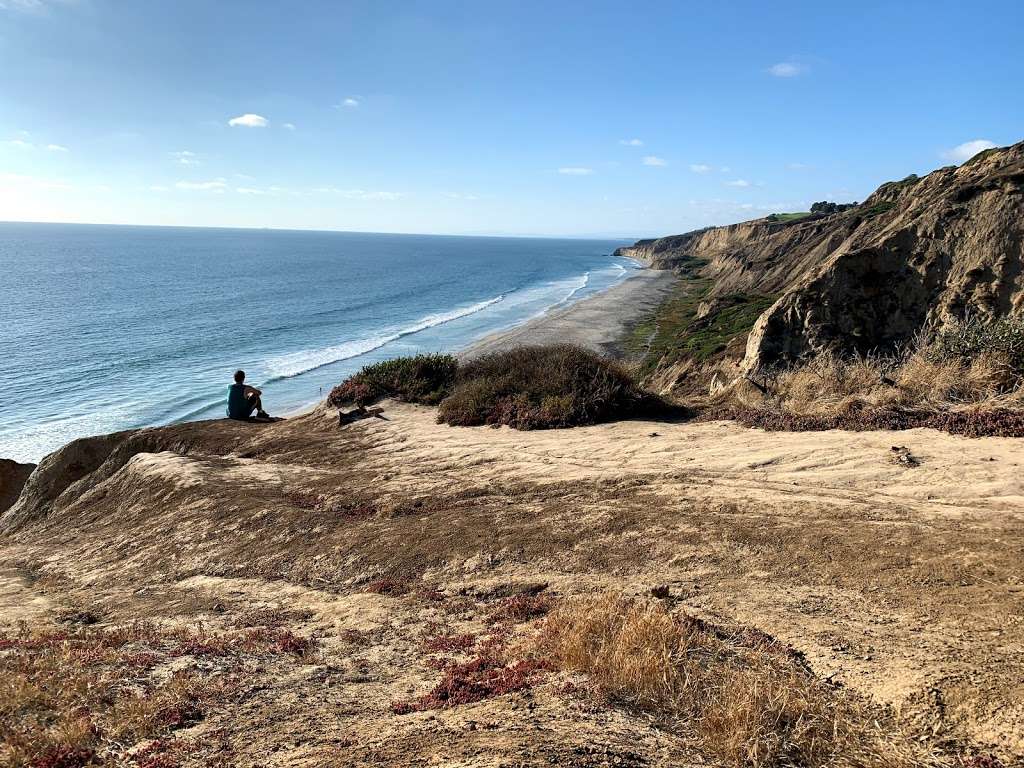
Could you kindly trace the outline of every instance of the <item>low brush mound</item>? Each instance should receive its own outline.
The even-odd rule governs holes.
[[[454,382],[458,366],[457,360],[451,355],[432,354],[391,359],[365,367],[333,389],[328,396],[328,403],[336,408],[353,403],[362,406],[387,398],[427,405],[436,405],[449,393]]]
[[[548,618],[536,640],[538,654],[563,670],[585,673],[608,701],[625,703],[649,713],[694,739],[707,752],[729,765],[767,767],[783,766],[873,768],[911,768],[938,763],[925,745],[902,733],[888,712],[813,676],[799,655],[757,630],[727,631],[687,615],[674,616],[663,605],[607,594],[567,601]]]
[[[456,426],[505,425],[522,430],[581,426],[651,414],[665,407],[659,399],[643,390],[622,366],[591,351],[571,345],[521,347],[484,356],[461,367],[453,393],[441,402],[438,418],[440,422]]]

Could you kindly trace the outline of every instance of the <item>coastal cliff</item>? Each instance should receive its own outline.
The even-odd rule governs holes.
[[[841,212],[789,218],[778,216],[641,242],[617,252],[659,269],[671,269],[685,277],[707,280],[703,298],[706,303],[731,295],[756,293],[776,298],[750,328],[742,364],[744,373],[784,365],[827,351],[848,354],[892,349],[911,340],[919,333],[939,331],[951,321],[973,315],[992,320],[1024,309],[1024,240],[1024,142],[1009,147],[983,152],[959,167],[943,167],[922,178],[914,176],[881,185],[864,203]]]

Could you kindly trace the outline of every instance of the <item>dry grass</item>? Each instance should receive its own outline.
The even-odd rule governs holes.
[[[972,360],[953,357],[938,360],[924,350],[896,357],[859,357],[844,359],[826,353],[799,367],[781,372],[767,383],[777,406],[793,414],[804,415],[840,412],[849,408],[853,401],[877,407],[948,409],[969,404],[1022,405],[1024,400],[1021,382],[1009,364],[996,353],[983,353]]]
[[[674,616],[661,604],[607,595],[569,600],[549,615],[537,640],[537,654],[563,669],[588,674],[592,683],[608,698],[658,715],[710,755],[736,766],[827,766],[839,768],[901,768],[942,764],[923,745],[900,732],[890,716],[815,678],[791,653],[767,636],[754,632],[729,633],[688,616]]]
[[[199,721],[210,706],[224,701],[234,686],[231,673],[244,655],[288,655],[302,658],[310,649],[310,642],[285,630],[269,629],[219,633],[184,629],[166,630],[142,622],[125,628],[30,631],[24,629],[17,635],[0,637],[0,767],[71,768],[110,762],[141,741],[167,736],[174,730]],[[203,672],[189,668],[186,657],[210,659]],[[186,667],[171,671],[165,666],[174,659],[185,659]]]

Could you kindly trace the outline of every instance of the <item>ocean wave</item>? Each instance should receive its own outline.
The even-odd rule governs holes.
[[[590,273],[588,270],[581,278],[578,284],[575,285],[555,306],[569,302],[572,298],[574,296],[582,290],[589,284],[590,278]]]
[[[263,384],[268,384],[298,376],[334,363],[360,356],[402,338],[479,312],[504,300],[505,294],[470,305],[458,308],[449,312],[429,315],[407,327],[391,331],[385,331],[377,335],[321,349],[304,351],[283,355],[267,361],[267,367],[272,375]]]

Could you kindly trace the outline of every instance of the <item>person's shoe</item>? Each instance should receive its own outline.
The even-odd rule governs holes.
[[[257,412],[257,416],[258,418],[269,419],[270,417],[268,413],[264,411],[261,410]]]

